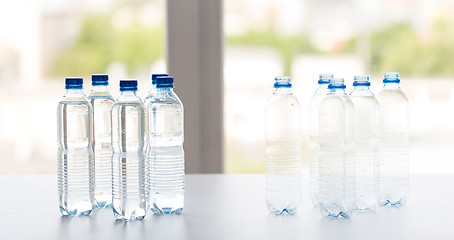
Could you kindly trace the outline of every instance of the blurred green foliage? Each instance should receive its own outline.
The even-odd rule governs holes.
[[[408,76],[445,76],[454,74],[454,59],[450,56],[454,56],[454,24],[452,20],[445,18],[440,18],[433,23],[429,32],[424,35],[419,35],[409,23],[398,23],[372,33],[369,38],[370,44],[370,64],[371,74],[380,74],[387,71],[396,71]],[[227,45],[265,46],[275,49],[284,57],[284,68],[286,76],[291,74],[291,64],[294,57],[301,54],[310,54],[314,53],[323,54],[355,53],[357,38],[353,38],[334,50],[326,52],[320,51],[310,42],[308,37],[303,34],[293,36],[278,34],[271,27],[266,31],[260,32],[252,30],[242,35],[234,36],[227,36]]]
[[[445,19],[439,19],[433,23],[430,33],[423,37],[417,34],[411,25],[403,23],[394,25],[388,28],[373,34],[371,37],[371,70],[375,73],[379,73],[387,71],[391,69],[405,75],[420,76],[439,76],[454,75],[454,69],[453,67],[454,61],[452,57],[454,53],[454,24],[451,20]]]
[[[126,65],[128,72],[133,74],[142,67],[147,67],[152,63],[162,57],[164,53],[164,27],[152,28],[135,23],[125,28],[117,29],[112,26],[111,15],[90,15],[83,19],[80,35],[75,44],[58,55],[52,69],[52,75],[65,76],[69,75],[78,76],[90,75],[93,73],[103,73],[111,62],[116,61],[120,61]]]
[[[279,53],[283,56],[284,64],[284,72],[286,76],[290,75],[291,71],[291,64],[295,56],[302,53],[317,53],[319,52],[311,43],[307,37],[303,35],[285,36],[275,33],[271,28],[266,31],[261,32],[252,30],[248,32],[243,35],[231,36],[227,36],[226,41],[228,45],[236,45],[259,46],[266,46],[271,47],[279,51]]]

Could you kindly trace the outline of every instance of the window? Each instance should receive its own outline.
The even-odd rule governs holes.
[[[118,85],[120,78],[135,78],[139,80],[139,95],[144,96],[150,87],[150,72],[166,72],[165,53],[165,0],[124,1],[113,0],[95,1],[75,1],[71,0],[55,1],[49,0],[41,1],[28,0],[24,1],[1,1],[0,6],[0,88],[0,161],[1,167],[0,174],[23,173],[55,173],[57,152],[56,135],[56,107],[59,100],[64,93],[64,78],[70,76],[84,76],[84,92],[89,93],[92,73],[106,73],[110,75],[110,90],[114,96],[119,96]]]
[[[454,109],[454,70],[451,65],[454,48],[451,43],[454,39],[454,21],[450,13],[454,4],[448,1],[395,1],[375,0],[371,1],[295,0],[230,0],[224,2],[225,61],[224,71],[225,171],[231,173],[264,172],[264,106],[267,99],[272,93],[273,77],[280,75],[292,76],[294,94],[298,97],[303,111],[303,162],[307,167],[308,155],[308,125],[307,121],[309,100],[316,87],[319,73],[332,73],[336,76],[344,78],[350,92],[354,75],[369,74],[372,80],[372,90],[376,94],[380,91],[384,72],[393,71],[400,72],[402,79],[401,85],[410,100],[410,173],[454,173],[454,164],[448,156],[454,155],[454,131],[454,115],[449,109]]]

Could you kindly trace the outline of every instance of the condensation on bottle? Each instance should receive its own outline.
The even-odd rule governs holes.
[[[108,89],[108,75],[102,74],[94,74],[92,77],[92,88],[88,96],[88,98],[93,108],[94,124],[94,153],[95,157],[94,166],[95,177],[94,184],[94,191],[95,205],[99,208],[111,207],[112,203],[112,166],[111,125],[112,117],[111,113],[112,107],[115,101]]]
[[[319,129],[320,137],[319,141],[320,151],[318,159],[319,165],[319,208],[322,216],[336,218],[340,217],[349,218],[353,212],[355,207],[355,167],[354,144],[355,129],[354,127],[355,109],[353,104],[348,96],[345,92],[344,78],[332,78],[329,85],[330,92],[319,105]]]
[[[292,85],[290,77],[276,77],[275,81],[273,94],[268,100],[265,107],[265,135],[266,145],[265,174],[266,204],[269,211],[274,214],[280,215],[285,213],[294,214],[301,200],[302,190],[302,175],[301,128],[301,112],[300,105],[296,97],[292,94],[291,87]]]
[[[379,166],[378,151],[378,139],[379,121],[378,123],[379,106],[378,102],[374,95],[370,89],[370,85],[369,76],[355,76],[353,84],[354,89],[350,94],[350,98],[354,105],[356,112],[355,125],[356,129],[355,140],[356,195],[355,204],[356,210],[361,212],[370,211],[375,211],[378,204],[378,183]]]
[[[160,76],[156,78],[156,94],[151,98],[147,108],[148,124],[148,157],[150,165],[150,186],[149,207],[154,214],[179,214],[183,210],[184,204],[184,184],[185,176],[183,143],[184,141],[184,117],[183,104],[173,90],[174,86],[174,79],[170,76]]]
[[[93,138],[93,122],[92,107],[88,100],[82,91],[83,78],[66,78],[65,84],[66,92],[62,99],[59,103],[57,108],[58,160],[58,186],[59,206],[60,210],[63,215],[89,215],[92,211],[94,203],[93,188],[94,179]]]
[[[384,86],[381,92],[376,96],[380,105],[380,113],[379,120],[380,124],[379,137],[380,172],[379,177],[379,193],[380,204],[384,206],[400,206],[406,204],[409,188],[409,120],[408,116],[409,102],[407,97],[399,86],[400,80],[398,73],[391,72],[384,74]]]
[[[319,127],[318,110],[320,102],[331,92],[328,88],[329,82],[333,77],[333,74],[319,74],[318,87],[317,89],[311,98],[309,108],[309,135],[310,139],[309,160],[310,187],[310,193],[312,204],[317,207],[319,202],[318,185],[319,178],[318,169],[318,157],[320,149],[319,146]]]
[[[145,217],[147,209],[148,183],[148,170],[146,162],[145,150],[146,146],[145,137],[145,112],[143,104],[140,98],[136,95],[137,89],[137,80],[120,80],[120,90],[121,94],[117,99],[112,109],[112,146],[113,150],[112,165],[112,173],[113,187],[112,191],[113,197],[112,204],[114,215],[117,219],[121,219],[127,221],[136,219],[140,220]]]

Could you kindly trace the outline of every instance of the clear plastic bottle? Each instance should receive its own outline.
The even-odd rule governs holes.
[[[147,108],[149,103],[150,103],[151,99],[155,96],[157,92],[156,83],[158,77],[168,76],[168,74],[152,74],[152,78],[151,76],[152,82],[152,86],[146,97],[144,101],[144,105],[146,109]]]
[[[320,148],[319,161],[319,208],[322,215],[336,218],[340,217],[349,218],[353,212],[355,207],[355,168],[354,145],[354,127],[355,109],[353,104],[345,92],[344,78],[333,78],[329,83],[330,94],[319,104],[319,131],[320,135],[319,144]]]
[[[319,127],[318,110],[320,102],[331,92],[328,88],[329,80],[333,78],[333,74],[320,74],[318,82],[319,86],[311,98],[309,108],[310,115],[309,120],[309,129],[310,145],[309,160],[310,182],[310,192],[312,204],[315,206],[317,206],[319,202],[318,189],[318,166],[319,144]]]
[[[301,200],[302,190],[302,170],[301,133],[300,118],[301,112],[300,105],[297,99],[291,92],[291,81],[290,77],[276,77],[275,81],[273,94],[268,100],[265,107],[265,127],[266,149],[265,172],[266,202],[269,212],[279,215],[285,213],[294,214]]]
[[[400,81],[398,73],[385,73],[383,82],[384,86],[382,91],[376,96],[380,105],[380,125],[379,136],[380,146],[380,176],[379,180],[380,198],[380,204],[386,206],[397,206],[406,204],[409,187],[409,124],[408,115],[409,103],[408,99],[402,90],[399,85]]]
[[[157,90],[156,94],[151,100],[147,108],[149,125],[150,126],[148,139],[149,143],[148,157],[150,162],[150,191],[149,204],[151,211],[155,214],[169,214],[173,213],[178,214],[183,210],[184,204],[184,181],[185,177],[183,144],[184,140],[184,115],[182,103],[173,90],[174,86],[174,77],[166,76],[157,77]]]
[[[152,74],[152,78],[151,76],[152,82],[152,86],[145,99],[144,98],[145,115],[146,135],[145,135],[147,143],[148,142],[149,133],[149,129],[151,129],[150,123],[152,122],[148,120],[148,113],[147,109],[149,104],[154,96],[156,95],[157,91],[156,84],[156,80],[158,77],[167,76],[169,75],[167,74]],[[146,152],[147,164],[148,167],[150,165],[149,161],[148,152]],[[150,150],[149,149],[149,147],[147,147],[146,151]],[[150,174],[149,172],[148,175]]]
[[[361,211],[375,211],[378,204],[378,178],[379,170],[378,147],[378,127],[379,105],[377,100],[374,95],[370,90],[369,76],[355,76],[353,84],[354,89],[349,96],[355,107],[356,113],[355,149],[356,185],[356,210]]]
[[[145,136],[145,124],[144,122],[145,112],[143,104],[140,98],[136,95],[137,87],[137,80],[120,80],[120,87],[121,94],[117,99],[112,109],[112,139],[113,155],[112,159],[113,201],[112,205],[114,214],[117,219],[121,219],[127,221],[135,219],[140,220],[145,217],[147,208],[148,184],[148,170],[146,164],[146,159],[144,151],[146,147]]]
[[[112,107],[115,101],[108,90],[108,75],[100,74],[94,74],[92,77],[92,89],[88,96],[88,98],[93,108],[94,124],[94,152],[95,156],[94,167],[95,174],[94,191],[95,204],[99,208],[111,207],[112,203],[112,165],[111,128],[111,123],[112,117],[111,113]]]
[[[94,203],[93,188],[94,178],[93,141],[93,114],[92,107],[88,100],[82,91],[83,78],[66,78],[66,93],[63,98],[59,103],[57,108],[58,142],[58,182],[59,204],[60,210],[63,215],[89,215],[92,211]]]

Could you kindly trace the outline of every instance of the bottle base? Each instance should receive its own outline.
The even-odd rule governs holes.
[[[100,209],[112,207],[112,195],[108,194],[100,193],[99,194],[95,194],[95,202],[94,207],[96,208],[100,208]]]
[[[368,212],[375,212],[377,207],[377,204],[373,204],[369,205],[363,204],[365,205],[356,205],[354,210],[361,213]]]
[[[321,214],[323,217],[336,218],[350,218],[354,211],[339,206],[335,204],[332,204],[328,206],[321,204],[319,206]]]
[[[399,207],[405,205],[405,201],[402,199],[397,200],[399,201],[392,201],[388,199],[389,200],[383,200],[380,205],[384,207]]]
[[[118,212],[114,207],[113,209],[114,217],[118,220],[128,221],[137,220],[141,220],[145,218],[146,212],[145,210],[140,208],[138,209],[131,210],[126,212],[123,211],[123,214]]]
[[[184,193],[176,193],[168,194],[162,193],[160,194],[155,194],[151,196],[151,200],[149,203],[150,210],[155,214],[159,215],[160,214],[166,215],[173,214],[179,214],[182,212],[184,205]]]
[[[278,209],[269,207],[268,209],[271,214],[278,215],[283,215],[287,214],[290,215],[294,215],[296,212],[296,207],[294,208],[290,208]]]
[[[92,210],[93,209],[76,209],[70,210],[60,206],[60,211],[63,216],[79,216],[79,215],[83,216],[87,216],[91,214]]]
[[[164,208],[158,208],[154,206],[150,208],[153,213],[153,214],[158,215],[165,215],[176,214],[180,214],[182,212],[183,208],[170,208],[172,207]]]
[[[106,208],[110,208],[112,207],[112,203],[102,202],[96,202],[98,203],[94,206],[97,208],[102,209]]]

